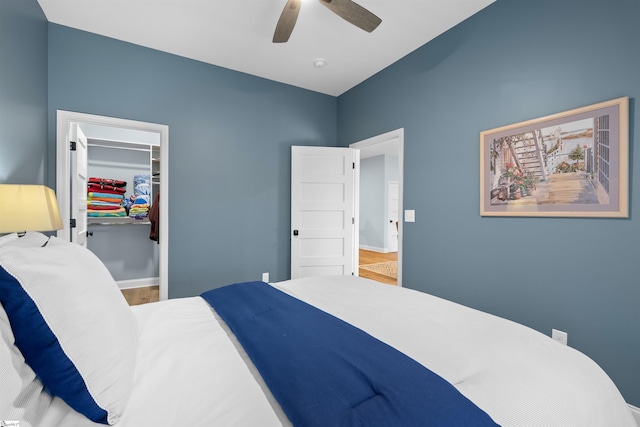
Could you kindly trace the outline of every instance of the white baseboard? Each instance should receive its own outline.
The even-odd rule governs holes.
[[[628,405],[631,411],[638,426],[640,426],[640,408],[636,407],[632,405]]]
[[[387,249],[383,248],[375,247],[364,245],[360,245],[359,248],[362,249],[380,253],[389,253],[392,252]]]
[[[129,289],[145,287],[154,286],[159,286],[159,277],[151,277],[147,278],[135,279],[128,280],[124,280],[116,281],[120,289]]]

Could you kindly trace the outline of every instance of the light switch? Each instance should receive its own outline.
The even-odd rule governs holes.
[[[415,210],[405,210],[404,219],[405,222],[415,222]]]

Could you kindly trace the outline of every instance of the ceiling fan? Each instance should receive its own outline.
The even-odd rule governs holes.
[[[320,0],[321,3],[333,12],[350,23],[368,32],[372,32],[381,23],[381,19],[366,9],[351,0]],[[299,12],[302,0],[288,0],[278,21],[273,39],[273,43],[282,43],[287,42],[294,28]]]

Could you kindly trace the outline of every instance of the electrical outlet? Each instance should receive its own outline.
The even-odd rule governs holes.
[[[554,329],[552,329],[552,339],[560,343],[560,344],[567,345],[568,339],[568,334],[565,332]]]
[[[268,283],[269,281],[269,274],[270,273],[266,272],[262,274],[262,281]]]

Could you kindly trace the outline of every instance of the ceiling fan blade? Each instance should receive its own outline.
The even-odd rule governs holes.
[[[287,42],[293,30],[296,23],[300,8],[301,0],[288,0],[277,23],[273,38],[273,43],[282,43]]]
[[[351,0],[320,0],[320,2],[336,14],[352,24],[368,32],[373,32],[381,22],[381,19],[366,9]]]

